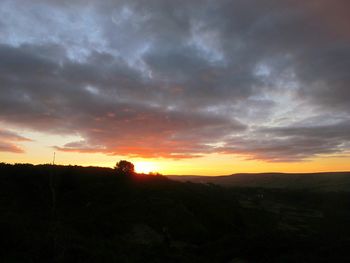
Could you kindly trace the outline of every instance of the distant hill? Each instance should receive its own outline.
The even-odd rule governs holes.
[[[234,174],[226,176],[167,176],[174,180],[195,182],[196,183],[211,183],[223,186],[245,187],[264,188],[268,188],[302,190],[329,192],[335,191],[338,192],[350,192],[350,172],[323,172],[321,173],[253,173],[255,174],[246,173]]]

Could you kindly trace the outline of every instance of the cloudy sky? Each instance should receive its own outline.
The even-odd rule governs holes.
[[[189,0],[183,1],[151,0],[129,1],[95,0],[0,0],[0,161],[46,163],[51,161],[52,153],[56,151],[58,164],[112,165],[121,158],[153,163],[162,173],[183,173],[216,174],[239,171],[309,171],[350,169],[350,19],[348,14],[350,2],[346,0],[216,0],[209,1]]]

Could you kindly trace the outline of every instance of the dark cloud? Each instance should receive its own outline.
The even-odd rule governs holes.
[[[236,137],[228,140],[224,146],[220,148],[220,152],[227,153],[237,154],[245,156],[249,159],[257,159],[274,162],[284,162],[299,161],[307,159],[311,157],[328,154],[332,154],[346,152],[350,146],[350,127],[349,120],[326,125],[302,126],[293,126],[273,128],[263,128],[251,133],[249,138],[245,137]]]
[[[349,128],[346,124],[350,111],[349,73],[350,49],[349,19],[345,11],[349,6],[348,1],[281,1],[273,0],[251,1],[140,1],[69,1],[13,0],[0,2],[0,120],[6,124],[54,134],[70,134],[80,136],[82,140],[55,147],[64,151],[97,152],[148,157],[185,158],[215,152],[233,153],[270,161],[297,161],[321,154],[346,152],[349,148]]]
[[[138,156],[179,158],[195,156],[212,151],[208,144],[225,137],[227,134],[244,130],[245,126],[234,119],[203,112],[185,112],[174,109],[168,109],[155,105],[149,100],[142,101],[141,95],[147,89],[146,82],[122,61],[103,54],[94,54],[84,63],[75,63],[67,59],[61,64],[51,64],[47,58],[33,52],[29,54],[23,51],[23,47],[16,48],[2,47],[0,51],[5,53],[16,67],[21,68],[27,66],[31,69],[40,69],[26,72],[27,76],[23,74],[21,78],[8,78],[8,96],[2,98],[0,119],[9,123],[42,131],[65,134],[78,134],[86,140],[79,142],[74,142],[57,148],[64,151],[101,152],[109,154],[128,154]],[[128,91],[130,96],[140,96],[136,102],[131,100],[126,96],[118,95]],[[0,64],[0,69],[8,70],[6,77],[12,73],[4,64]],[[11,54],[18,54],[15,58],[11,59]],[[11,91],[19,92],[11,96]],[[112,87],[114,82],[116,86]]]

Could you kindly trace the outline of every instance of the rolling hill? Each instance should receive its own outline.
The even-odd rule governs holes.
[[[261,173],[255,174],[245,173],[235,174],[224,176],[167,176],[173,180],[188,181],[196,183],[211,183],[223,186],[246,187],[278,189],[304,190],[328,192],[346,192],[350,191],[350,172],[324,172],[320,173]]]

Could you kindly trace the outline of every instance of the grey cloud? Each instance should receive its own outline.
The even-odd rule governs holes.
[[[225,146],[219,150],[225,153],[231,153],[245,156],[249,159],[257,159],[275,162],[288,162],[299,161],[313,157],[326,154],[332,154],[346,152],[350,146],[350,127],[349,120],[323,125],[314,124],[313,126],[297,126],[287,127],[261,128],[257,130],[248,137],[235,137],[227,141]]]
[[[253,1],[134,1],[68,1],[17,0],[0,2],[0,120],[8,124],[49,132],[81,135],[82,141],[56,147],[68,151],[103,152],[107,154],[131,154],[143,156],[190,157],[217,151],[242,154],[254,158],[275,161],[302,160],[320,154],[341,152],[349,149],[349,138],[345,134],[349,129],[340,119],[350,115],[349,100],[349,62],[350,50],[349,19],[345,11],[349,5],[345,0],[282,1],[273,0]],[[210,145],[223,142],[226,146],[221,150]],[[315,115],[320,116],[306,125],[301,124]],[[323,118],[334,118],[333,123],[324,124]],[[283,119],[283,127],[274,128]]]
[[[86,63],[77,63],[66,59],[61,65],[48,63],[48,59],[37,54],[22,52],[22,47],[17,48],[3,47],[0,51],[6,52],[10,58],[12,53],[18,54],[13,62],[19,68],[40,69],[41,65],[46,65],[43,71],[29,70],[19,78],[8,77],[9,73],[15,73],[4,65],[0,65],[0,69],[4,69],[3,75],[7,76],[8,93],[0,98],[4,103],[0,105],[1,112],[0,116],[1,120],[15,125],[52,133],[77,134],[84,138],[83,142],[70,143],[57,149],[68,151],[95,152],[103,152],[107,154],[128,154],[138,156],[152,156],[174,158],[190,157],[212,151],[206,144],[215,142],[224,137],[229,133],[244,130],[245,126],[237,121],[212,114],[196,112],[185,112],[167,109],[149,104],[150,101],[130,101],[127,96],[119,96],[129,90],[129,97],[133,97],[133,89],[137,90],[139,97],[142,92],[142,87],[147,88],[142,78],[134,71],[128,68],[124,62],[104,54],[93,54]],[[14,90],[13,96],[8,96]],[[116,86],[112,88],[114,80]]]
[[[32,141],[29,139],[19,135],[16,133],[11,131],[5,130],[0,129],[0,138],[13,141]]]
[[[248,139],[238,138],[238,139],[229,141],[227,145],[221,148],[220,152],[228,154],[234,154],[244,156],[248,159],[253,159],[271,162],[293,162],[300,161],[324,154],[340,153],[344,149],[337,147],[340,145],[332,140],[324,140],[317,138],[308,138],[298,137],[282,138],[276,137],[267,139],[258,137],[253,139]]]

